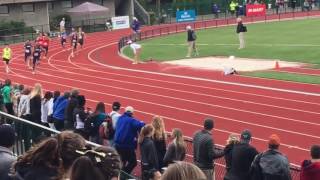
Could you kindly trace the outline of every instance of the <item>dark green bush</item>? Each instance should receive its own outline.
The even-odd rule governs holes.
[[[1,21],[0,24],[0,36],[6,36],[18,34],[24,34],[33,32],[33,28],[31,27],[26,27],[26,26],[24,22],[12,21]]]

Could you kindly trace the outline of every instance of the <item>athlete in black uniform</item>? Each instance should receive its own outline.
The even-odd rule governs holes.
[[[71,56],[74,57],[74,53],[77,51],[78,37],[76,32],[73,28],[73,31],[71,35],[71,43],[72,47],[71,50],[72,48],[71,52]]]
[[[78,41],[82,49],[84,42],[84,37],[85,33],[83,32],[81,27],[79,27],[78,34],[78,38],[79,40]]]
[[[30,68],[31,68],[30,64],[31,60],[32,50],[32,45],[30,41],[31,40],[27,40],[24,46],[25,54],[25,62],[29,69]]]
[[[33,72],[31,73],[35,74],[36,65],[38,64],[41,56],[41,46],[38,44],[37,44],[34,49],[33,56],[33,68],[32,66]]]

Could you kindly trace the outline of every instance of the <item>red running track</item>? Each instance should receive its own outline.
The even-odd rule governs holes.
[[[311,145],[319,142],[320,136],[320,86],[288,82],[236,76],[223,77],[219,72],[194,69],[176,66],[160,64],[154,62],[136,65],[132,65],[130,61],[118,56],[117,51],[117,41],[121,36],[130,32],[125,30],[121,31],[94,33],[87,36],[85,47],[73,58],[69,58],[70,51],[63,50],[56,39],[51,44],[49,58],[41,63],[35,76],[23,64],[22,45],[14,45],[12,50],[16,53],[11,65],[12,72],[7,76],[15,82],[31,86],[36,82],[40,82],[46,90],[69,90],[74,87],[79,89],[88,98],[88,106],[94,107],[98,101],[102,101],[109,105],[116,100],[120,101],[124,106],[131,105],[136,109],[136,117],[149,123],[153,115],[162,115],[165,120],[167,131],[171,131],[172,128],[181,128],[186,136],[191,136],[197,130],[201,128],[203,119],[207,117],[214,117],[216,123],[215,127],[214,136],[216,143],[223,145],[230,133],[239,133],[245,129],[250,129],[254,135],[253,143],[260,151],[265,150],[269,134],[276,133],[281,137],[282,144],[281,151],[288,155],[291,162],[297,164],[309,156],[308,150]],[[7,78],[2,65],[1,79]]]

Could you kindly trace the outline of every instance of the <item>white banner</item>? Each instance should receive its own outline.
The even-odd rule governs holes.
[[[129,28],[130,26],[129,16],[121,16],[117,17],[112,17],[111,21],[112,20],[113,29],[122,29]]]

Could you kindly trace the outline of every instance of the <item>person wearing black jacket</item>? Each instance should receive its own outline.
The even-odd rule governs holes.
[[[240,139],[240,143],[234,145],[232,150],[231,157],[232,155],[230,166],[229,164],[230,168],[227,172],[224,178],[224,180],[249,180],[250,178],[250,170],[251,164],[258,152],[254,147],[250,145],[251,139],[252,136],[250,131],[248,130],[244,130],[241,135]]]
[[[149,124],[149,125],[144,126],[141,130],[139,137],[138,142],[140,146],[142,175],[142,180],[146,180],[153,179],[156,173],[159,173],[158,168],[159,170],[159,164],[156,147],[152,139],[153,134],[154,130],[153,126]]]
[[[194,136],[193,137],[193,160],[195,164],[196,165],[203,171],[207,178],[207,180],[213,180],[215,179],[214,166],[214,159],[220,158],[220,157],[224,156],[224,154],[223,150],[219,150],[215,149],[214,141],[212,137],[212,133],[211,133],[214,127],[214,121],[209,118],[204,120],[204,129],[196,132]]]
[[[243,25],[242,20],[241,18],[237,18],[237,27],[236,31],[239,37],[239,40],[240,44],[239,49],[241,49],[245,48],[245,46],[244,33],[248,31],[247,30],[246,26]]]
[[[78,100],[77,98],[79,95],[79,91],[76,89],[72,89],[70,93],[71,95],[70,99],[68,101],[67,106],[64,113],[65,120],[64,123],[65,123],[64,125],[65,129],[74,129],[74,124],[75,122],[73,116],[73,112],[75,108],[76,108],[78,104]]]
[[[190,27],[192,26],[187,26],[186,28],[187,32],[187,36],[188,48],[188,52],[186,57],[188,58],[191,57],[193,51],[196,54],[194,55],[198,55],[198,53],[195,42],[197,37],[196,38],[196,34],[195,31]]]
[[[84,125],[85,121],[88,116],[88,115],[85,111],[85,107],[86,100],[84,96],[83,95],[79,95],[78,97],[77,95],[77,101],[78,103],[76,108],[74,109],[73,114],[73,122],[75,122],[75,132],[79,134],[84,138],[87,140],[89,139],[89,133],[85,131],[85,127]]]

